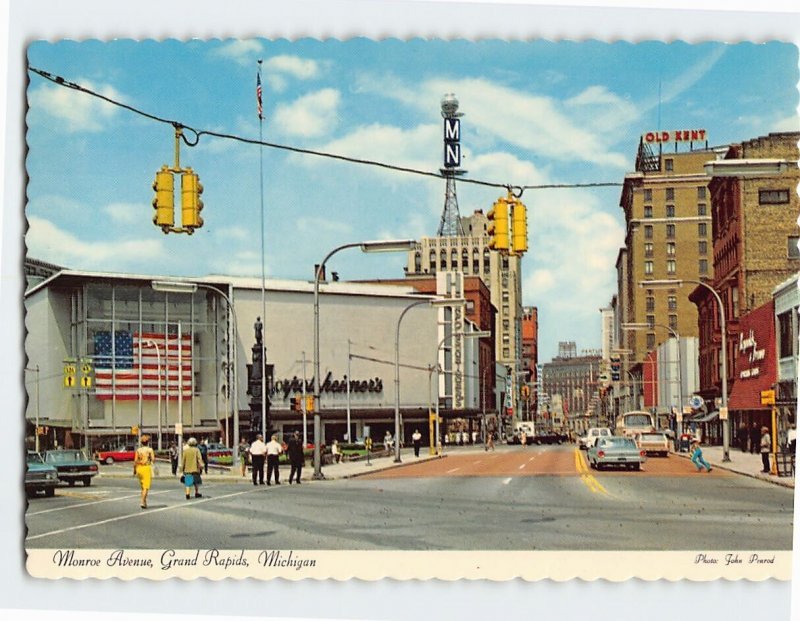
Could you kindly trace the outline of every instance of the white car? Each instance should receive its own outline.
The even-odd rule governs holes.
[[[612,435],[611,430],[606,427],[602,427],[598,428],[589,428],[587,431],[585,436],[579,437],[578,442],[579,449],[585,450],[595,445],[598,438],[605,437],[611,437]]]

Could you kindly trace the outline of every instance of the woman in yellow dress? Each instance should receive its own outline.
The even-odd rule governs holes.
[[[141,489],[141,508],[146,510],[148,492],[151,486],[152,470],[152,466],[155,460],[155,455],[153,449],[149,446],[150,436],[145,434],[141,436],[140,442],[141,446],[136,450],[134,460],[134,475],[138,477]]]

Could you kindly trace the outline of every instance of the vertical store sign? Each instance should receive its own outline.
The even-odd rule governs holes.
[[[450,169],[460,167],[461,163],[460,132],[460,119],[456,117],[444,117],[444,167]]]

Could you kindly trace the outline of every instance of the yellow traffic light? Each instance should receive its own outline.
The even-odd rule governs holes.
[[[153,200],[152,204],[156,212],[153,218],[153,223],[161,228],[166,235],[174,225],[174,181],[173,174],[165,164],[157,173],[153,186],[156,195]]]
[[[203,219],[199,216],[203,208],[203,203],[200,197],[203,191],[203,187],[199,180],[199,176],[193,172],[191,168],[187,168],[182,175],[181,180],[182,202],[181,201],[182,213],[182,226],[190,235],[195,229],[203,226]]]
[[[527,220],[526,207],[519,199],[514,199],[512,207],[512,250],[514,254],[523,254],[528,250],[527,227]]]
[[[501,251],[507,251],[509,248],[509,204],[505,198],[499,198],[493,205],[487,215],[489,221],[488,230],[490,238],[488,245],[490,249]]]
[[[306,396],[306,411],[309,412],[313,412],[314,410],[314,397],[313,395],[310,395]]]

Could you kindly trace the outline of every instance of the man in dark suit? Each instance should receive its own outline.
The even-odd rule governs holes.
[[[303,445],[298,431],[295,431],[292,437],[288,442],[287,450],[287,454],[290,464],[290,471],[289,482],[290,486],[295,476],[297,484],[301,484],[301,474],[304,463],[304,454]]]

